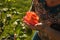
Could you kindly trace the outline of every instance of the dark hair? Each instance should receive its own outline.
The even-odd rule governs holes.
[[[52,23],[50,27],[55,30],[58,31],[60,31],[60,24],[56,23]]]

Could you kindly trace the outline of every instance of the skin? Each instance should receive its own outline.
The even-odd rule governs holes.
[[[51,7],[55,6],[59,4],[60,4],[60,0],[46,0],[47,5]]]

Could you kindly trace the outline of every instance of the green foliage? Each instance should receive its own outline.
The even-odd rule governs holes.
[[[16,40],[28,40],[29,39],[31,40],[31,36],[32,36],[32,30],[28,28],[27,25],[26,25],[23,23],[22,18],[23,18],[23,16],[24,16],[26,11],[28,11],[31,5],[31,2],[32,0],[0,0],[0,40],[6,39],[6,40],[13,40],[11,37],[15,38]],[[2,27],[1,25],[3,25]],[[2,23],[1,23],[2,22]],[[3,24],[2,24],[3,23]],[[13,37],[14,36],[14,37]],[[3,39],[2,39],[3,38]]]

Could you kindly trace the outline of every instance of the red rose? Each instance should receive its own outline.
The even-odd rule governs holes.
[[[35,14],[37,13],[30,11],[28,11],[24,17],[23,20],[26,24],[34,26],[34,25],[38,23],[39,19],[38,15]]]

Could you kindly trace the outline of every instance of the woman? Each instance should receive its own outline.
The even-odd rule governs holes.
[[[39,17],[39,22],[43,24],[41,25],[39,25],[39,23],[35,26],[35,30],[38,30],[38,33],[37,31],[33,39],[34,40],[60,40],[60,0],[33,0],[32,9],[31,11],[34,11]],[[36,26],[37,26],[37,27],[36,28]],[[30,28],[31,28],[31,27],[30,26]],[[32,27],[32,29],[33,29],[33,28]]]

